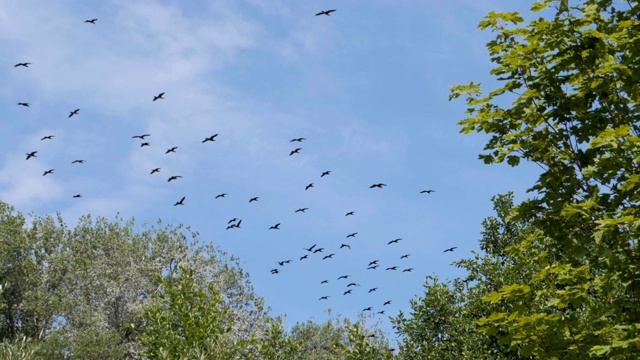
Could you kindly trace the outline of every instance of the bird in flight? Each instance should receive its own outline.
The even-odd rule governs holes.
[[[315,244],[309,248],[302,248],[305,250],[311,252],[313,252],[313,250],[317,244]]]
[[[320,300],[329,300],[327,299],[331,296],[323,296],[318,299]]]
[[[391,270],[395,270],[393,271],[397,270],[397,266],[391,266],[393,267],[389,267],[385,269],[386,271]]]
[[[296,149],[291,151],[289,155],[290,156],[292,156],[294,154],[298,154],[300,152],[301,148],[296,148]]]
[[[408,268],[406,269],[405,269],[401,272],[411,272],[415,269],[413,268]]]
[[[421,194],[425,193],[430,194],[436,191],[434,190],[424,190],[420,191]]]
[[[331,13],[337,11],[336,9],[333,9],[329,10],[324,10],[319,12],[314,16],[327,15],[325,16],[330,16]]]
[[[337,280],[344,279],[346,279],[350,277],[350,275],[344,275],[340,276]]]
[[[201,142],[204,143],[208,141],[212,141],[211,142],[215,141],[215,139],[218,135],[219,134],[214,134],[214,135],[207,137]]]
[[[16,104],[20,106],[29,107],[30,105],[30,103],[23,102],[20,102]]]
[[[87,23],[96,24],[96,21],[99,19],[97,19],[93,18],[95,19],[85,20],[84,23]]]
[[[322,260],[329,259],[334,258],[332,257],[336,254],[333,253],[328,255],[327,255],[322,258]]]
[[[43,140],[49,140],[54,138],[52,137],[56,137],[53,135],[49,135],[47,136],[43,136],[45,137],[41,138],[41,142]]]
[[[176,151],[178,147],[173,147],[171,148],[170,148],[164,153],[167,154],[171,152],[175,153],[175,151]]]
[[[385,315],[385,311],[383,310],[379,311],[378,310],[377,314]]]
[[[72,163],[72,164],[77,163],[82,164],[86,161],[84,160],[78,159],[80,160],[74,160]]]
[[[83,196],[81,194],[77,194],[72,197],[74,198],[80,198]]]
[[[78,115],[80,109],[76,109],[72,111],[71,111],[68,117],[69,118],[70,118],[75,115]]]
[[[162,92],[160,93],[156,96],[153,97],[153,101],[155,102],[155,101],[160,99],[164,99],[164,97],[163,97],[165,93],[166,92]]]
[[[27,157],[26,160],[28,160],[33,157],[36,157],[35,153],[36,155],[37,151],[36,151],[32,151],[34,152],[26,153]]]
[[[234,218],[230,220],[229,219],[228,224],[232,224],[230,223],[234,222],[238,221],[238,218]]]
[[[131,137],[134,138],[138,138],[142,140],[145,140],[146,137],[150,136],[150,134],[145,134],[141,135],[135,135]]]
[[[322,280],[320,284],[327,284],[328,282],[328,280],[323,280],[323,282]]]
[[[373,260],[375,261],[372,261],[367,265],[370,266],[378,264],[379,260]]]
[[[402,259],[407,258],[411,255],[410,254],[406,254],[404,255],[403,255],[399,258]]]
[[[313,251],[314,255],[316,253],[320,253],[318,252],[322,253],[324,249],[325,248],[319,248],[317,249],[316,249]]]
[[[352,294],[353,289],[350,289],[346,291],[343,293],[343,295]]]
[[[314,187],[314,185],[315,184],[312,183],[308,184],[305,188],[305,190],[309,190],[307,189]]]
[[[221,194],[217,195],[216,194],[215,199],[221,198],[224,198],[227,194],[228,193],[223,193]]]
[[[254,197],[250,199],[249,202],[250,203],[256,201],[258,201],[259,197]]]
[[[370,188],[382,188],[388,185],[381,183],[376,183],[378,184],[374,184],[369,187]]]
[[[349,211],[351,212],[348,212],[344,215],[347,216],[352,216],[356,213],[353,211]]]
[[[303,142],[301,141],[306,140],[306,138],[295,138],[289,141],[292,142]]]
[[[174,180],[176,180],[180,178],[182,178],[182,176],[170,176],[167,181],[170,182]]]
[[[449,248],[443,251],[444,253],[448,252],[452,252],[456,249],[458,248],[456,247],[452,247],[450,248]]]
[[[379,265],[374,265],[367,267],[367,270],[371,269],[376,270]]]
[[[53,173],[55,169],[49,169],[51,170],[46,170],[43,174],[43,176],[45,176],[49,174],[53,174]]]
[[[274,225],[269,228],[270,229],[281,229],[279,228],[280,224],[281,223],[278,223]]]
[[[387,301],[385,301],[383,305],[383,306],[390,305],[391,305],[391,302],[393,301],[389,300]]]
[[[17,63],[17,64],[13,66],[16,67],[30,67],[28,66],[32,63],[26,62],[23,63]]]
[[[324,171],[323,173],[322,171],[321,177],[322,177],[330,175],[331,171]]]
[[[284,266],[286,264],[291,263],[292,260],[287,260],[283,261],[279,261],[277,262],[280,266]]]
[[[346,236],[346,238],[348,238],[353,237],[353,238],[359,233],[357,232],[353,233],[352,233]]]
[[[301,256],[299,260],[302,261],[300,260],[307,259],[308,258],[308,254],[303,255],[302,258]]]
[[[340,249],[345,248],[345,247],[349,249],[351,249],[350,245],[346,244],[341,244]]]
[[[159,172],[161,168],[155,168],[151,170],[150,174],[153,174]]]
[[[370,289],[369,289],[368,293],[370,293],[375,291],[379,288],[375,287]]]
[[[351,282],[353,283],[350,283],[346,286],[349,287],[356,286],[360,286],[360,284],[355,283]]]
[[[362,310],[363,312],[368,311],[372,311],[372,307],[368,307]]]
[[[279,270],[277,269],[271,269],[271,274],[278,274],[279,272]]]
[[[183,203],[186,197],[182,197],[181,199],[174,204],[174,206],[183,205],[185,204]]]
[[[302,213],[307,212],[305,211],[309,209],[307,208],[300,208],[296,210],[295,209],[295,213],[302,212]]]
[[[149,146],[150,146],[150,143],[146,142],[143,142],[140,146],[140,147]]]
[[[403,239],[400,238],[398,238],[394,240],[388,242],[388,246],[389,245],[393,243],[397,243],[401,240]]]

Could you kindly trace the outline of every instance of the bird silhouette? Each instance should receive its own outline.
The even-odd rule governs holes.
[[[209,137],[207,137],[201,142],[204,143],[209,141],[214,142],[216,137],[219,135],[217,134],[215,134]]]
[[[179,180],[177,179],[182,178],[182,176],[170,176],[167,181],[168,182],[170,182],[174,180]]]
[[[69,115],[68,114],[68,118],[70,118],[75,115],[78,115],[80,109],[76,109],[72,111],[71,111]]]
[[[18,104],[17,102],[17,105],[25,107],[30,107],[30,103],[23,102],[19,102]]]
[[[344,244],[341,244],[340,249],[345,248],[345,247],[349,249],[351,249],[350,245],[346,244],[342,243]]]
[[[332,257],[336,254],[332,253],[328,255],[327,255],[322,258],[322,260],[329,259],[334,258]]]
[[[279,269],[271,269],[271,274],[277,274],[279,273]]]
[[[371,270],[369,269],[375,270],[380,266],[378,265],[375,265],[367,267],[367,270]]]
[[[83,164],[85,161],[86,160],[78,159],[80,160],[76,160],[72,161],[72,164],[79,163],[79,164]]]
[[[379,260],[376,260],[369,262],[368,266],[370,266],[378,264]]]
[[[307,259],[308,258],[308,254],[303,255],[302,258],[301,256],[299,260],[302,261],[300,260]]]
[[[99,19],[97,19],[93,18],[95,19],[85,20],[84,23],[90,23],[95,25],[97,20]]]
[[[374,292],[379,288],[375,287],[370,289],[369,288],[368,293]]]
[[[80,198],[83,196],[81,194],[77,194],[72,197],[74,198]]]
[[[323,173],[322,171],[321,177],[327,176],[331,174],[331,171],[324,171]]]
[[[411,272],[415,269],[413,268],[408,268],[406,269],[405,269],[401,272]]]
[[[409,254],[404,254],[406,255],[402,255],[400,258],[400,259],[404,259],[409,257],[411,255]]]
[[[222,198],[226,197],[227,193],[222,193],[217,195],[216,194],[215,199]]]
[[[393,301],[389,300],[387,301],[385,301],[383,305],[383,306],[390,305],[391,305],[391,302]]]
[[[184,201],[186,197],[182,197],[181,199],[174,204],[174,206],[183,205],[184,205]]]
[[[27,154],[26,160],[28,160],[33,157],[36,157],[36,153],[39,151],[32,151],[34,152],[26,153],[26,156]]]
[[[350,275],[344,275],[340,276],[337,280],[344,279],[346,279],[350,277]]]
[[[171,153],[169,152],[175,153],[178,147],[171,147],[173,148],[169,148],[165,153],[166,154]]]
[[[389,267],[385,269],[386,271],[391,270],[395,270],[393,271],[397,270],[397,266],[391,266],[393,267]]]
[[[419,192],[422,194],[425,193],[427,194],[430,194],[436,191],[434,190],[423,190]]]
[[[53,173],[55,169],[49,169],[51,170],[46,170],[43,174],[43,176],[45,176],[49,174],[53,174]]]
[[[135,135],[131,137],[134,138],[138,138],[142,140],[145,140],[146,137],[150,136],[150,134],[145,134],[141,135]]]
[[[274,225],[269,228],[270,229],[281,229],[279,228],[280,224],[281,223],[278,223]]]
[[[456,247],[452,247],[450,248],[449,248],[443,251],[444,253],[448,252],[452,252],[456,249],[458,248]]]
[[[49,140],[54,138],[52,137],[56,137],[53,135],[47,135],[49,136],[45,136],[41,138],[41,142],[43,140]]]
[[[353,283],[350,283],[346,286],[349,287],[356,286],[360,286],[359,284],[355,283],[351,282]]]
[[[352,294],[352,290],[354,289],[350,289],[346,291],[343,293],[343,295]]]
[[[329,300],[327,299],[331,296],[323,296],[318,299],[320,300]]]
[[[290,156],[295,155],[293,154],[298,154],[302,148],[296,148],[296,149],[291,151],[289,155]]]
[[[230,220],[229,219],[228,224],[232,224],[230,223],[234,222],[238,221],[238,218],[234,218]]]
[[[309,209],[307,208],[300,208],[296,210],[295,209],[295,213],[302,212],[302,213],[307,212],[305,211]]]
[[[320,284],[327,284],[328,282],[328,280],[323,280],[323,282],[322,280]]]
[[[149,146],[150,146],[150,143],[146,142],[143,142],[140,146],[140,147]]]
[[[355,236],[359,233],[357,232],[353,233],[352,233],[346,236],[346,238],[355,238]]]
[[[156,96],[153,97],[153,101],[155,102],[155,101],[160,99],[164,99],[164,97],[163,97],[165,93],[166,92],[162,92],[160,93]]]
[[[159,172],[161,168],[155,168],[151,170],[150,174],[153,174]]]
[[[28,66],[32,64],[33,63],[26,62],[22,63],[17,63],[17,64],[13,66],[15,67],[30,67]]]
[[[331,13],[337,11],[336,9],[333,9],[329,10],[324,10],[319,12],[314,16],[327,15],[325,16],[330,16]]]
[[[398,238],[394,240],[388,242],[388,245],[395,243],[397,243],[401,240],[403,239],[400,238]]]
[[[307,189],[314,187],[314,185],[315,184],[312,183],[308,184],[305,188],[305,190],[309,190]]]
[[[382,188],[388,185],[381,183],[376,183],[378,184],[374,184],[369,187],[370,188]]]
[[[344,215],[347,216],[352,216],[356,213],[353,211],[349,211],[351,212],[348,212]]]
[[[301,142],[307,139],[305,138],[295,138],[289,141],[292,142]]]
[[[372,311],[372,307],[368,307],[366,308],[365,308],[362,310],[363,312],[368,311]]]
[[[293,260],[287,260],[283,261],[279,261],[277,262],[280,266],[284,266],[284,265],[289,263]]]
[[[250,203],[256,201],[258,201],[259,197],[254,197],[250,199],[249,202]]]
[[[378,314],[385,315],[385,311],[383,310],[379,311],[375,314]],[[395,349],[390,349],[390,351],[392,351]]]
[[[309,248],[302,248],[305,250],[311,252],[313,252],[313,250],[317,244],[315,244]]]
[[[325,248],[317,248],[319,249],[315,249],[313,252],[314,254],[317,253],[322,253],[324,249]]]

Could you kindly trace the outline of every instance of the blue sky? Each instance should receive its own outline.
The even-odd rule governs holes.
[[[451,0],[446,2],[402,0],[334,1],[228,0],[160,1],[154,0],[64,1],[7,0],[0,8],[0,135],[0,198],[25,212],[52,214],[58,211],[72,224],[81,214],[133,217],[138,220],[190,225],[201,238],[238,257],[257,291],[276,314],[286,314],[287,326],[311,318],[324,320],[326,308],[351,319],[367,306],[390,315],[409,310],[409,299],[421,293],[425,275],[435,274],[443,279],[464,275],[449,264],[477,249],[482,219],[492,214],[491,196],[513,190],[519,200],[538,175],[535,166],[485,165],[477,159],[487,138],[480,135],[462,136],[456,123],[465,117],[465,101],[447,102],[450,86],[475,81],[491,89],[497,85],[488,75],[492,67],[484,45],[492,35],[478,31],[477,24],[488,11],[527,11],[529,5],[508,1]],[[306,248],[316,243],[335,256],[324,261],[319,253],[299,262]],[[228,219],[242,218],[242,228],[225,231]],[[151,133],[146,148],[130,136]],[[350,281],[360,284],[350,295],[342,295]],[[330,17],[314,15],[317,11],[336,8]],[[368,262],[379,259],[378,270],[366,270]],[[382,328],[391,333],[390,321],[380,316]],[[38,151],[37,158],[25,162],[25,152]],[[200,143],[205,137],[218,133],[215,143]],[[29,68],[13,68],[18,62],[32,62]],[[389,185],[382,189],[369,189],[375,182]],[[159,92],[166,92],[164,100],[151,101]],[[456,252],[443,254],[444,248],[458,246]],[[166,149],[178,145],[177,153],[165,154]],[[85,165],[70,164],[74,159],[86,159]],[[418,194],[423,189],[435,189],[435,194]],[[81,109],[77,116],[66,118],[76,107]],[[185,206],[172,206],[185,195]],[[290,139],[306,137],[303,143],[290,143]],[[290,151],[301,146],[301,153],[289,156]],[[342,243],[350,244],[352,250],[338,249]],[[294,260],[281,268],[276,261]],[[403,238],[398,244],[386,245],[394,238]],[[54,168],[53,175],[42,176],[43,171]],[[168,184],[170,175],[184,176]],[[55,139],[40,141],[44,135],[55,135]],[[336,279],[343,274],[351,275],[348,281]],[[83,21],[98,17],[95,26]],[[30,102],[30,108],[15,105],[19,102]],[[148,174],[155,167],[162,168],[159,174]],[[270,275],[272,268],[280,268],[280,274]],[[279,222],[281,230],[267,229]],[[307,213],[293,213],[307,206]],[[383,270],[398,265],[399,271]],[[327,294],[330,301],[317,301]],[[259,202],[247,202],[258,195]],[[320,178],[327,169],[331,175]]]

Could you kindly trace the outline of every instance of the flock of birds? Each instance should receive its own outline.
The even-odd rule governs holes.
[[[355,239],[359,232],[354,232],[346,235],[345,239],[334,252],[325,253],[326,248],[314,244],[304,249],[306,253],[299,257],[298,262],[302,262],[313,256],[319,257],[323,261],[333,259],[337,252],[352,250],[348,239]],[[355,289],[362,285],[352,280],[351,274],[345,274],[338,277],[337,281],[344,280],[345,286],[341,296],[351,295]],[[385,300],[381,306],[382,310],[374,310],[374,306],[368,306],[362,309],[362,312],[374,312],[381,315],[385,315],[385,307],[392,304],[392,300]],[[274,275],[281,273],[286,265],[290,264],[295,260],[287,259],[276,261],[279,266],[271,269],[270,273]],[[391,271],[412,272],[415,268],[392,264],[384,267],[384,271]],[[152,147],[148,139],[152,134],[132,135],[132,138],[141,140],[140,147]],[[243,220],[239,218],[234,218],[228,221],[226,230],[240,229]],[[368,262],[366,271],[374,271],[380,267],[380,259],[375,259]],[[204,137],[201,144],[215,143],[219,133]],[[38,151],[31,151],[26,153],[26,161],[37,158]],[[319,11],[315,16],[330,16],[336,9]],[[161,92],[150,99],[154,102],[165,99],[165,92]],[[374,183],[368,187],[372,189],[382,189],[388,185],[381,183]],[[185,206],[186,196],[183,196],[172,205],[175,206]],[[171,175],[167,178],[167,182],[172,182],[181,179],[182,175]],[[397,238],[387,242],[387,246],[398,245],[403,238]],[[21,62],[13,66],[17,68],[28,68],[31,63],[27,62]],[[165,151],[166,156],[175,152],[180,148],[174,145]],[[74,109],[69,112],[68,118],[80,115],[80,109]],[[308,139],[302,137],[290,139],[291,143],[302,143]],[[155,167],[150,170],[150,175],[160,174],[162,167]],[[293,156],[300,153],[302,147],[297,147],[290,151],[289,156]],[[42,176],[54,175],[55,168],[45,170]],[[48,135],[41,138],[41,141],[52,141],[56,135]],[[276,223],[268,228],[268,230],[280,230],[281,223]],[[70,163],[79,165],[85,163],[86,159],[75,159]],[[399,260],[404,262],[408,260],[411,254],[407,253],[400,256]],[[331,175],[332,171],[328,170],[320,173],[320,179]],[[294,213],[304,213],[309,209],[305,207],[296,209]],[[433,194],[435,190],[428,189],[418,192],[422,194]],[[18,102],[17,105],[24,107],[30,107],[30,102]],[[367,294],[377,291],[379,287],[368,287]],[[333,295],[322,295],[318,300],[329,300]],[[305,185],[305,191],[314,188],[314,182]],[[259,196],[249,198],[248,203],[258,202]],[[89,19],[84,22],[95,25],[98,19]],[[222,193],[215,196],[215,199],[224,198],[228,193]],[[355,211],[349,211],[343,216],[348,217],[355,215]],[[454,251],[458,247],[451,247],[444,250],[444,253]],[[328,284],[330,280],[324,279],[320,281],[320,285]],[[75,194],[72,198],[82,198],[82,194]]]

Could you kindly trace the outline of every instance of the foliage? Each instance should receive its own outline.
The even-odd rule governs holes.
[[[507,162],[514,167],[524,160],[538,164],[542,173],[530,190],[534,196],[513,209],[513,218],[531,223],[532,231],[518,236],[517,241],[506,249],[523,276],[495,289],[484,300],[505,307],[480,321],[486,335],[495,335],[512,349],[538,357],[570,359],[598,358],[621,359],[640,359],[640,283],[638,246],[640,185],[639,88],[640,64],[640,8],[637,1],[587,0],[571,2],[567,0],[541,0],[534,3],[532,12],[545,11],[554,15],[526,23],[519,13],[490,13],[480,24],[481,29],[490,29],[498,34],[488,45],[493,62],[498,65],[490,72],[500,80],[502,86],[484,96],[479,83],[452,87],[451,99],[466,95],[470,117],[460,122],[463,133],[484,132],[491,136],[481,157],[486,163]],[[503,98],[513,99],[513,93],[516,99],[506,107],[498,104]]]

